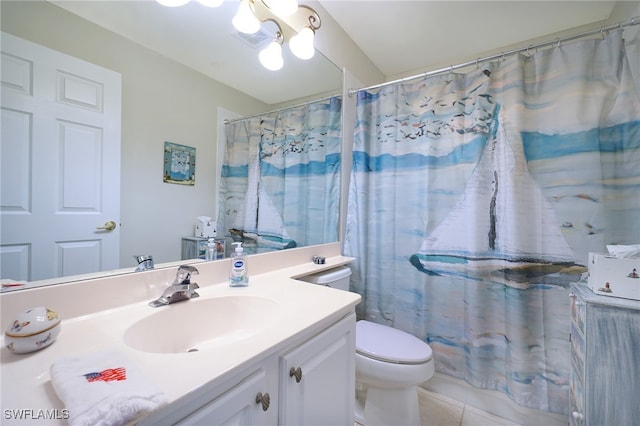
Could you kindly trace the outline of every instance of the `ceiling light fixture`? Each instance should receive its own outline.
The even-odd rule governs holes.
[[[292,53],[299,58],[305,60],[311,59],[314,55],[315,51],[314,44],[315,31],[310,27],[306,26],[289,40],[289,47]]]
[[[259,55],[262,64],[269,69],[275,69],[266,65],[262,58],[269,50],[275,59],[277,51],[280,58],[283,42],[288,41],[291,52],[297,57],[304,60],[312,58],[315,53],[314,41],[315,31],[319,29],[321,24],[319,16],[315,10],[305,5],[298,5],[296,0],[242,0],[237,14],[233,21],[235,27],[239,31],[251,34],[259,30],[259,24],[256,28],[255,22],[273,21],[278,28],[274,41],[264,50]],[[248,32],[244,29],[250,26],[244,23],[253,22],[252,32]],[[281,28],[286,28],[293,31],[292,35],[287,35]],[[247,9],[251,12],[252,16],[248,16]],[[276,63],[282,63],[281,59]]]
[[[281,17],[285,17],[293,15],[297,11],[298,7],[297,0],[261,0],[276,16]]]
[[[277,30],[273,41],[264,49],[259,54],[260,61],[267,69],[274,70],[280,69],[283,65],[282,52],[282,45],[288,41],[290,51],[297,57],[304,60],[312,58],[315,53],[314,41],[315,33],[321,26],[320,17],[314,9],[305,5],[299,5],[297,0],[241,0],[238,10],[232,20],[234,27],[239,31],[246,34],[253,34],[259,31],[262,22],[271,21],[276,24]],[[156,0],[162,5],[175,7],[185,5],[190,0]],[[224,0],[197,0],[204,5],[211,7],[218,7]]]
[[[267,69],[272,71],[276,71],[282,68],[284,63],[282,55],[282,46],[284,39],[280,30],[279,29],[276,33],[274,40],[270,42],[268,46],[264,49],[260,51],[259,55],[259,59],[262,65]]]
[[[246,34],[253,34],[257,32],[260,28],[260,22],[257,18],[252,10],[252,0],[241,0],[240,5],[236,14],[232,20],[233,26],[239,31]]]

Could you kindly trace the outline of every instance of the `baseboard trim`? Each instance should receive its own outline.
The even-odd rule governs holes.
[[[429,381],[420,386],[424,389],[448,397],[465,404],[509,420],[524,426],[567,426],[569,420],[566,416],[528,408],[518,405],[506,395],[501,392],[476,388],[465,381],[437,372]]]

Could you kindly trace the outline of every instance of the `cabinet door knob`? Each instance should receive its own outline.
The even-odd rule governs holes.
[[[261,404],[262,406],[263,411],[267,411],[270,405],[270,397],[268,393],[262,394],[260,391],[256,396],[256,402],[257,404]]]
[[[301,381],[302,377],[302,371],[300,367],[296,368],[292,367],[291,368],[289,373],[290,377],[295,377],[296,383],[298,383]]]

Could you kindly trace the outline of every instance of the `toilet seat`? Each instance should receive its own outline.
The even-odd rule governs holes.
[[[422,364],[428,362],[432,357],[432,351],[428,344],[424,342],[412,335],[396,329],[364,320],[361,320],[356,323],[356,352],[361,355],[380,361],[401,364]]]

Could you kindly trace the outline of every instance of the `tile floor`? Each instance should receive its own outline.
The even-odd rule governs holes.
[[[502,418],[460,402],[443,395],[435,393],[419,388],[419,400],[422,423],[423,426],[518,426],[518,424],[506,419]]]
[[[518,424],[506,419],[491,414],[442,395],[420,388],[418,389],[422,426],[519,426]],[[354,426],[362,426],[360,423],[356,422]],[[402,426],[400,425],[387,425],[390,426]]]

